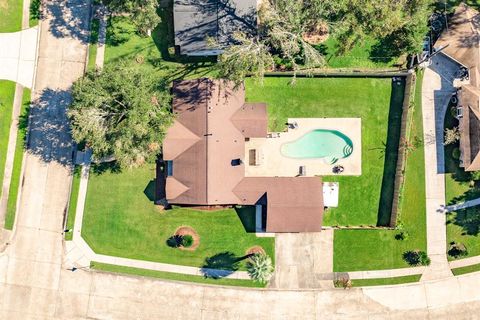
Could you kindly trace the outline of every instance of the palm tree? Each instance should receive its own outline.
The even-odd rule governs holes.
[[[261,283],[265,283],[269,281],[272,275],[274,270],[271,259],[268,255],[262,254],[255,254],[250,257],[250,261],[247,262],[247,271],[250,276],[253,280]]]

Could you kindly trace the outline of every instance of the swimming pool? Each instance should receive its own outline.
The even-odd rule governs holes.
[[[322,158],[326,163],[333,164],[340,159],[349,157],[353,151],[353,144],[350,138],[344,134],[336,130],[316,129],[305,134],[296,140],[282,144],[280,150],[282,155],[291,158],[303,159]]]

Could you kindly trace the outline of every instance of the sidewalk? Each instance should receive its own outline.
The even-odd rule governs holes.
[[[469,200],[461,203],[453,204],[455,205],[450,205],[445,208],[446,212],[450,212],[459,210],[474,206],[480,205],[480,198],[476,198],[478,199]]]

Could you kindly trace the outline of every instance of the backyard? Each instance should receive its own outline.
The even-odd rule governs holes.
[[[324,224],[331,226],[370,226],[385,225],[389,222],[399,135],[399,126],[403,97],[404,85],[392,84],[391,78],[299,78],[294,86],[289,85],[289,78],[273,78],[267,77],[261,86],[250,79],[246,80],[247,100],[254,102],[266,102],[268,106],[269,129],[273,131],[283,131],[287,118],[318,117],[351,117],[362,118],[362,176],[324,177],[324,181],[338,181],[340,185],[339,207],[328,209],[324,216]]]
[[[249,213],[253,215],[253,211],[242,210],[237,213],[233,208],[215,211],[202,211],[185,208],[175,208],[165,212],[153,203],[154,192],[155,166],[150,164],[138,169],[117,172],[106,164],[93,169],[89,180],[82,231],[82,235],[95,252],[103,254],[129,258],[200,267],[204,266],[205,259],[211,257],[215,260],[231,254],[240,260],[239,268],[244,269],[245,256],[249,248],[256,245],[262,246],[270,257],[274,258],[274,238],[257,238],[254,233],[247,232],[251,227],[247,221],[254,221],[248,217]],[[192,251],[169,247],[166,242],[180,226],[190,226],[199,234],[200,244],[196,250]],[[101,174],[95,172],[102,169]]]

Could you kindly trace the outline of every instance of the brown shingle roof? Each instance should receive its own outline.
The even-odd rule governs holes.
[[[479,84],[478,69],[480,56],[479,45],[479,38],[477,30],[480,23],[479,12],[463,4],[462,4],[457,7],[453,16],[449,22],[448,30],[444,31],[436,43],[437,48],[448,45],[442,52],[466,67],[470,70],[470,83],[476,86]]]
[[[473,171],[480,170],[480,109],[479,105],[480,99],[480,89],[477,88],[470,85],[465,85],[459,92],[459,100],[463,108],[463,116],[460,120],[460,133],[461,131],[460,147],[462,151],[463,163],[466,171]]]
[[[317,177],[246,177],[235,187],[234,191],[244,205],[255,205],[265,194],[267,203],[267,219],[266,232],[317,232],[321,230],[324,207],[323,200],[323,187],[321,178]]]
[[[244,149],[245,135],[232,124],[231,119],[238,117],[238,112],[245,106],[245,92],[243,87],[234,90],[232,85],[218,81],[206,79],[197,79],[173,83],[173,111],[176,116],[175,124],[167,133],[164,143],[164,160],[173,160],[173,177],[181,184],[189,188],[182,193],[174,192],[167,192],[167,199],[172,203],[199,205],[210,205],[233,204],[238,203],[238,198],[233,194],[232,190],[244,176],[244,164],[233,166],[231,160],[244,158]],[[240,113],[257,125],[264,125],[265,128],[253,129],[246,125],[249,132],[258,134],[264,131],[266,136],[266,108],[260,104],[244,108]],[[179,195],[175,197],[168,197],[168,195]]]
[[[233,116],[231,121],[235,126],[244,136],[249,138],[262,137],[266,137],[268,124],[267,108],[265,103],[245,103]]]

